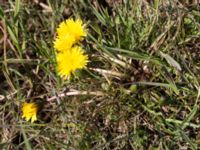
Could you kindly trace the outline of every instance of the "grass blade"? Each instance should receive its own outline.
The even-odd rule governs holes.
[[[15,18],[18,14],[20,10],[20,0],[15,0],[15,7],[14,16]]]

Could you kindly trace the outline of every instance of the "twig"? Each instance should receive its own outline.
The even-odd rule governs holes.
[[[90,95],[99,96],[103,96],[106,94],[100,91],[94,91],[96,92],[92,91],[94,92],[82,91],[71,91],[69,92],[59,94],[56,96],[51,97],[46,100],[49,101],[49,102],[54,100],[58,98],[57,97],[61,98],[67,96],[83,95]]]
[[[43,8],[45,12],[52,12],[52,8],[50,6],[46,5],[45,4],[40,2],[39,5]]]
[[[97,72],[101,74],[105,74],[118,77],[123,77],[126,75],[115,71],[106,70],[98,68],[89,68],[89,69]]]
[[[0,96],[0,101],[4,101],[2,100],[7,99],[9,100],[13,98],[11,97],[17,93],[17,91],[14,92],[10,94],[5,96],[1,95]]]
[[[132,69],[134,69],[130,64],[119,59],[116,59],[109,56],[105,54],[105,58],[106,58],[119,65],[125,68]]]
[[[41,6],[44,10],[42,11],[48,12],[52,12],[52,8],[49,6],[43,3],[38,1],[39,0],[34,0],[35,3]]]

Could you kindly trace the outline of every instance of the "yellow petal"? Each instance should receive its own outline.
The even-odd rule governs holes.
[[[37,118],[35,114],[33,117],[32,115],[31,121],[32,123],[37,120]]]

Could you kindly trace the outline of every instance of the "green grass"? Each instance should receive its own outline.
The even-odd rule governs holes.
[[[0,149],[106,149],[198,149],[200,145],[200,110],[199,106],[200,94],[200,8],[196,3],[190,4],[167,0],[155,0],[150,3],[143,1],[137,1],[133,2],[125,0],[121,3],[112,1],[104,4],[104,1],[74,0],[64,0],[56,1],[50,0],[38,1],[7,0],[0,4],[0,66],[1,70],[0,77]],[[84,47],[90,59],[87,69],[78,72],[78,76],[70,80],[63,80],[56,74],[55,52],[53,45],[56,28],[60,22],[70,17],[83,19],[87,26],[89,33],[84,43]],[[34,123],[27,122],[21,118],[21,104],[25,101],[31,101],[38,102],[42,106],[38,114],[38,121]]]

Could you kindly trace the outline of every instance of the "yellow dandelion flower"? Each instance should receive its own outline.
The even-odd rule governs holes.
[[[32,123],[37,120],[37,116],[38,106],[36,103],[29,103],[25,102],[24,104],[23,102],[22,109],[22,114],[23,112],[22,118],[25,118],[26,121],[29,121],[31,118],[31,121]]]
[[[68,34],[64,35],[61,39],[59,36],[55,39],[54,44],[54,48],[59,51],[62,52],[66,50],[70,49],[75,42],[75,37],[70,35],[71,34]]]
[[[66,21],[62,22],[59,26],[57,30],[58,37],[62,37],[68,34],[69,34],[75,37],[75,40],[78,41],[82,40],[83,37],[86,37],[87,33],[86,29],[85,28],[85,23],[84,25],[81,19],[78,19],[74,21],[73,19],[72,19],[67,19]]]
[[[62,53],[58,53],[56,57],[57,59],[57,70],[59,75],[64,78],[68,78],[72,75],[70,74],[74,74],[77,69],[82,69],[86,67],[88,60],[88,56],[83,54],[85,53],[84,52],[82,48],[78,46],[74,46],[69,50]]]

